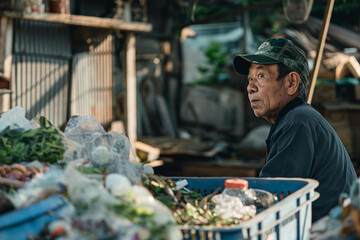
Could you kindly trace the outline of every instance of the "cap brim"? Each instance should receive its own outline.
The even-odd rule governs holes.
[[[238,74],[248,75],[249,70],[251,63],[260,64],[275,64],[280,62],[277,60],[261,54],[239,54],[234,57],[233,64],[233,66],[236,72],[240,73]]]

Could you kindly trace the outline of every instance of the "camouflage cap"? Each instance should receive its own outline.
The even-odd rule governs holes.
[[[247,75],[250,67],[251,63],[260,64],[274,64],[281,63],[288,67],[293,71],[298,72],[302,80],[305,85],[309,77],[309,68],[307,59],[303,50],[298,47],[290,40],[282,38],[273,38],[269,39],[262,43],[254,54],[237,54],[234,58],[233,62],[233,66],[236,71],[241,74]]]

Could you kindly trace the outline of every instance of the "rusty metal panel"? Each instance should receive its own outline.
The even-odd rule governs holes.
[[[112,97],[113,63],[113,38],[111,34],[99,34],[91,40],[92,44],[89,52],[84,52],[78,53],[73,56],[73,63],[72,68],[73,72],[72,77],[72,83],[71,87],[72,91],[71,96],[71,115],[86,115],[90,114],[96,117],[103,124],[109,124],[112,120]]]

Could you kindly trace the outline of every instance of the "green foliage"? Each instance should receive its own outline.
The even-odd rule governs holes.
[[[28,162],[38,160],[42,162],[54,163],[63,158],[64,146],[60,133],[54,128],[49,127],[49,128],[42,127],[26,131],[23,129],[11,129],[8,127],[0,133],[0,163],[9,164],[16,162]]]
[[[195,80],[195,83],[200,84],[212,84],[221,82],[221,77],[227,73],[225,69],[227,61],[227,57],[229,53],[229,50],[225,49],[222,43],[217,42],[213,41],[207,47],[204,51],[205,56],[207,65],[199,65],[197,68],[201,76],[201,78]]]
[[[133,223],[137,224],[150,230],[151,239],[165,240],[167,239],[166,228],[163,226],[159,226],[155,221],[154,217],[154,213],[152,210],[133,203],[121,200],[116,203],[112,208],[113,212],[129,220]]]
[[[229,10],[227,7],[223,6],[214,5],[206,6],[202,5],[198,5],[196,8],[195,15],[195,21],[202,21],[209,18],[211,16],[222,14],[228,12]],[[231,21],[232,18],[227,18],[229,19],[222,20],[225,21]]]
[[[360,0],[340,0],[334,2],[334,5],[332,14],[331,23],[343,26],[347,26],[350,28],[354,28],[359,25],[360,19]],[[326,10],[327,0],[314,0],[313,6],[312,10],[310,14],[318,18],[323,19]]]
[[[79,172],[86,174],[104,174],[103,171],[98,168],[94,167],[86,166],[80,166],[76,168]]]

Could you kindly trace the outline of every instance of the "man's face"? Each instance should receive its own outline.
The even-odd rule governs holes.
[[[287,92],[287,84],[286,77],[279,81],[276,80],[278,76],[278,68],[277,64],[266,65],[252,64],[249,69],[248,80],[248,84],[247,88],[249,100],[254,113],[257,117],[261,117],[265,119],[270,123],[274,123],[279,113],[282,109],[291,99]]]

